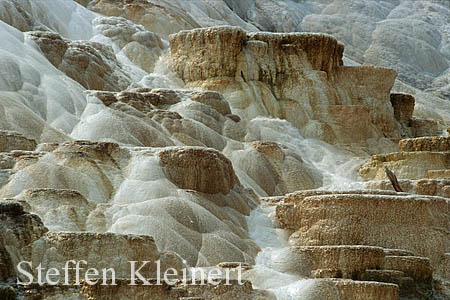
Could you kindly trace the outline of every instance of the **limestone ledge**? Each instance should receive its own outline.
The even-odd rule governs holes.
[[[290,245],[301,246],[356,245],[372,245],[387,248],[405,249],[421,256],[430,258],[432,266],[436,267],[450,246],[449,201],[445,198],[425,196],[407,195],[400,193],[396,195],[382,195],[380,191],[375,191],[371,196],[370,191],[364,194],[358,192],[343,194],[334,193],[328,194],[319,192],[309,192],[315,196],[300,192],[287,195],[276,207],[276,216],[280,226],[293,232],[289,239]]]
[[[360,246],[357,245],[353,246],[295,246],[290,248],[294,255],[296,260],[307,260],[312,267],[310,276],[314,278],[334,278],[361,279],[366,270],[373,269],[383,269],[385,255],[383,248],[370,246]]]
[[[408,139],[404,139],[399,142],[399,152],[418,152],[422,151],[439,152],[446,152],[450,151],[450,137],[444,136],[435,136],[431,137],[424,137]]]
[[[438,178],[427,178],[416,180],[402,179],[398,180],[401,188],[406,192],[414,194],[434,196],[438,196],[448,198],[450,198],[450,178],[448,177],[444,178],[440,177]],[[393,191],[392,183],[388,180],[377,180],[375,181],[368,181],[364,183],[364,187],[368,189],[384,190],[389,191]],[[427,174],[440,172],[445,170],[437,171],[428,171]]]
[[[170,36],[170,45],[173,62],[173,68],[184,81],[188,82],[207,79],[215,77],[229,77],[240,76],[240,64],[245,55],[245,50],[260,55],[258,67],[261,68],[254,77],[247,79],[276,82],[278,74],[287,74],[292,68],[285,59],[291,56],[299,58],[306,57],[312,69],[330,73],[338,67],[343,65],[342,59],[344,48],[335,38],[326,35],[309,33],[249,33],[237,27],[220,26],[211,28],[183,31]],[[270,59],[273,66],[263,63],[263,59]]]
[[[136,280],[136,285],[132,286],[130,279],[124,278],[116,278],[114,286],[111,280],[107,280],[107,285],[101,285],[101,281],[94,285],[89,285],[83,280],[80,281],[80,286],[70,286],[56,285],[56,286],[32,284],[23,287],[26,292],[25,300],[38,299],[51,299],[60,300],[64,299],[87,300],[105,300],[116,299],[120,300],[139,299],[166,300],[193,299],[218,300],[240,299],[247,300],[275,300],[276,298],[270,292],[253,289],[252,284],[248,281],[244,281],[243,285],[238,284],[237,280],[230,280],[228,286],[224,280],[220,281],[218,285],[200,285],[201,282],[188,281],[184,283],[180,280],[173,285],[169,285],[163,281],[159,285],[156,278],[145,278],[151,285],[143,285],[144,281]]]
[[[89,267],[99,270],[106,268],[114,268],[116,278],[130,277],[130,268],[129,261],[151,261],[142,270],[143,276],[148,277],[154,276],[156,271],[156,265],[154,262],[159,259],[159,253],[154,240],[151,236],[119,234],[115,233],[66,232],[47,232],[40,240],[35,242],[33,246],[33,258],[36,259],[35,264],[41,263],[44,268],[55,268],[62,269],[67,260],[76,260],[74,261],[86,260]],[[84,274],[85,270],[81,270],[81,278],[84,278]],[[73,272],[68,274],[74,276]]]
[[[416,151],[418,152],[396,152],[377,155],[373,155],[369,161],[360,168],[360,174],[365,181],[374,180],[382,180],[387,178],[385,172],[384,168],[387,167],[400,179],[407,179],[416,180],[426,178],[428,170],[438,170],[450,168],[450,152]]]
[[[156,89],[138,88],[120,92],[98,91],[91,90],[87,92],[88,96],[95,97],[102,101],[104,105],[109,107],[120,102],[127,104],[142,112],[147,113],[157,109],[166,109],[171,106],[182,101],[187,97],[193,101],[209,106],[214,109],[223,116],[227,116],[231,114],[231,110],[229,105],[220,93],[209,91],[177,90],[165,89]]]

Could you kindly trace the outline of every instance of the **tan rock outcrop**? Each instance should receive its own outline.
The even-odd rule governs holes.
[[[386,256],[384,266],[386,269],[393,270],[401,271],[408,276],[418,281],[426,281],[431,282],[432,275],[433,269],[428,258],[412,256]]]
[[[286,119],[301,130],[304,135],[321,139],[334,144],[341,144],[364,147],[370,151],[378,152],[385,149],[379,142],[373,142],[384,137],[399,138],[401,130],[390,101],[390,92],[396,77],[396,72],[392,70],[368,66],[352,67],[342,66],[343,46],[332,37],[318,34],[296,33],[285,34],[277,33],[249,33],[239,28],[223,26],[181,32],[170,36],[171,67],[187,84],[189,88],[200,88],[221,92],[229,103],[234,113],[244,118],[252,118],[262,116]],[[384,146],[392,147],[391,140],[384,140]],[[350,114],[358,122],[356,126],[349,119]]]
[[[442,126],[439,121],[438,121],[431,119],[421,119],[413,117],[411,120],[412,136],[415,137],[423,137],[436,136],[442,134],[443,129]]]
[[[418,152],[422,151],[439,152],[446,152],[450,151],[450,137],[440,136],[435,136],[431,137],[425,137],[410,139],[404,139],[399,142],[399,152]]]
[[[401,94],[394,93],[389,96],[394,110],[394,114],[395,118],[399,121],[408,123],[412,118],[414,110],[415,102],[413,95]]]
[[[413,194],[425,195],[434,196],[439,196],[447,198],[450,198],[450,180],[446,178],[439,177],[439,178],[412,180],[407,179],[399,180],[399,184],[402,189],[406,192]],[[383,190],[393,190],[392,183],[388,180],[379,180],[377,181],[369,181],[364,183],[363,186],[368,189]]]
[[[197,299],[225,300],[232,299],[255,300],[274,300],[277,298],[273,294],[267,291],[259,290],[254,290],[250,281],[243,281],[244,284],[240,285],[237,280],[230,280],[227,284],[227,280],[221,279],[223,280],[216,280],[219,284],[215,286],[210,284],[206,285],[200,285],[201,281],[200,280],[192,281],[188,281],[186,285],[179,286],[188,290],[190,296],[198,297]]]
[[[307,261],[306,265],[312,266],[309,276],[315,278],[341,278],[357,280],[361,279],[366,270],[383,268],[385,255],[382,248],[369,246],[295,246],[290,248],[294,255],[291,259]]]
[[[25,300],[40,299],[42,298],[56,300],[70,299],[81,300],[95,299],[98,300],[108,300],[113,298],[118,300],[143,299],[151,297],[152,300],[179,300],[183,299],[187,300],[214,299],[225,300],[232,299],[255,300],[273,300],[277,298],[269,292],[253,289],[250,282],[244,281],[244,285],[239,285],[236,280],[230,280],[226,285],[226,281],[215,280],[219,285],[213,285],[209,284],[205,281],[202,286],[200,280],[194,286],[192,281],[182,282],[181,280],[175,285],[169,285],[162,280],[159,284],[156,278],[145,279],[151,284],[146,286],[140,279],[135,281],[136,285],[132,286],[130,279],[115,279],[115,285],[111,285],[112,281],[108,280],[106,285],[102,285],[100,280],[97,284],[91,285],[83,280],[80,281],[80,286],[73,286],[55,285],[57,286],[31,284],[24,287],[26,294]]]
[[[27,138],[21,134],[16,132],[6,131],[0,131],[0,152],[9,152],[15,150],[33,151],[37,145],[35,140]]]
[[[24,287],[26,294],[25,300],[41,299],[62,300],[68,299],[81,300],[89,300],[96,299],[100,300],[117,299],[122,300],[151,298],[157,300],[177,300],[188,294],[187,290],[173,287],[168,285],[163,281],[158,285],[156,279],[148,279],[149,285],[142,285],[145,283],[137,279],[134,286],[130,285],[131,281],[128,279],[121,279],[117,278],[114,283],[110,280],[107,280],[106,285],[102,285],[103,281],[101,279],[97,284],[91,285],[84,280],[80,280],[80,286],[66,286],[61,284],[57,285],[45,285],[32,284]]]
[[[205,80],[214,77],[234,77],[236,73],[238,62],[238,56],[241,52],[247,39],[245,31],[237,27],[223,27],[199,29],[188,31],[183,31],[170,37],[170,49],[172,54],[173,66],[174,71],[186,82],[201,80]]]
[[[117,91],[125,90],[130,85],[131,80],[128,74],[122,69],[122,65],[118,62],[112,48],[106,45],[94,42],[80,41],[72,41],[62,38],[59,34],[45,31],[33,31],[26,34],[35,42],[43,53],[54,66],[87,89]]]
[[[146,278],[150,278],[155,276],[157,266],[155,263],[159,258],[159,254],[158,249],[153,238],[149,236],[126,235],[122,234],[110,233],[64,232],[59,233],[49,232],[33,244],[33,265],[38,265],[40,262],[45,269],[52,268],[56,268],[62,270],[68,260],[73,260],[78,261],[85,260],[87,263],[80,272],[80,278],[85,278],[84,273],[89,268],[94,268],[98,270],[113,268],[115,272],[115,278],[130,278],[130,261],[135,261],[139,262],[148,261],[150,262],[142,268],[141,274]],[[69,275],[72,280],[75,276],[75,273],[71,271]],[[111,279],[111,272],[107,272],[105,276]]]
[[[384,168],[387,167],[400,179],[408,179],[417,180],[426,177],[429,170],[438,170],[450,168],[450,152],[436,152],[422,151],[420,152],[397,152],[377,155],[373,155],[370,160],[361,167],[360,172],[361,175],[364,180],[379,180],[386,179],[386,176]]]
[[[190,147],[174,148],[165,149],[159,152],[159,157],[165,172],[169,179],[179,187],[185,189],[192,189],[201,192],[211,194],[221,193],[224,195],[228,194],[235,184],[240,184],[234,172],[231,162],[224,156],[220,152],[210,149]]]
[[[450,245],[449,203],[447,199],[437,197],[415,196],[401,194],[395,195],[379,195],[361,194],[356,192],[352,194],[333,194],[317,196],[310,196],[306,193],[295,193],[287,195],[284,200],[277,207],[277,217],[281,224],[295,232],[288,238],[292,245],[304,246],[337,245],[375,245],[386,248],[397,248],[410,250],[419,255],[430,258],[433,266],[437,266]],[[418,236],[422,239],[414,238]]]
[[[425,137],[399,140],[399,152],[390,153],[372,156],[370,160],[361,167],[360,173],[364,180],[381,180],[386,178],[384,168],[387,167],[394,172],[399,179],[406,179],[417,180],[428,177],[429,172],[438,176],[440,171],[450,168],[450,139],[447,137],[438,136],[434,137]]]

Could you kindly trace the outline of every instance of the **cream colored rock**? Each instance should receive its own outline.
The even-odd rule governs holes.
[[[24,201],[27,205],[27,211],[39,215],[46,226],[53,232],[66,231],[85,231],[87,219],[91,211],[95,209],[95,204],[86,200],[80,193],[70,190],[44,189],[31,189],[23,192],[16,197],[22,201]]]
[[[158,34],[145,30],[143,26],[136,25],[133,23],[123,18],[117,17],[99,17],[94,20],[95,29],[105,36],[109,38],[117,45],[119,50],[133,63],[150,74],[153,70],[157,61],[167,47]]]
[[[362,281],[340,280],[334,281],[339,292],[340,299],[355,299],[359,300],[380,299],[398,299],[398,286],[393,284],[389,284],[383,283]]]
[[[89,108],[82,117],[82,121],[75,129],[72,135],[78,139],[95,140],[103,140],[107,137],[118,142],[139,146],[164,147],[168,146],[181,145],[211,147],[222,151],[226,145],[226,141],[222,135],[228,118],[223,115],[229,112],[229,106],[220,94],[213,92],[201,92],[195,91],[159,89],[153,90],[141,88],[116,93],[101,91],[88,91],[88,98]],[[89,129],[93,127],[98,127],[95,131]],[[108,107],[100,105],[99,100]],[[116,120],[111,123],[110,119]]]
[[[152,98],[158,101],[159,97],[152,95],[145,95],[127,92],[123,92],[118,94],[119,99],[113,94],[102,92],[88,92],[88,107],[82,115],[81,120],[74,129],[72,136],[76,139],[82,140],[101,141],[107,140],[135,146],[145,146],[162,147],[175,145],[174,141],[168,136],[161,125],[145,115],[145,113],[153,109],[150,102]]]
[[[384,168],[387,167],[400,179],[410,179],[415,180],[427,177],[427,171],[432,170],[438,170],[445,169],[450,167],[450,152],[438,152],[421,151],[417,152],[397,152],[377,155],[373,155],[370,160],[361,167],[360,174],[365,181],[372,180],[380,180],[387,179]]]
[[[297,190],[316,188],[322,186],[322,177],[316,169],[311,165],[305,162],[297,155],[286,147],[274,142],[253,142],[242,150],[232,153],[232,157],[233,165],[243,171],[249,176],[270,196],[282,195]]]
[[[316,196],[310,196],[300,193],[287,195],[284,200],[277,208],[277,217],[280,222],[287,225],[294,232],[289,239],[291,245],[306,246],[333,245],[375,245],[386,248],[398,248],[412,251],[418,255],[430,258],[433,266],[437,266],[450,243],[450,225],[448,221],[449,202],[445,198],[407,195],[379,195],[361,194],[357,193],[351,194],[335,194]],[[421,235],[421,239],[414,238]]]
[[[163,2],[137,0],[129,1],[101,0],[95,0],[91,8],[95,12],[108,16],[123,17],[137,24],[143,25],[148,31],[157,33],[166,38],[169,34],[177,32],[181,30],[195,28],[200,26],[190,15],[180,8],[165,1]]]
[[[101,90],[120,91],[126,89],[131,83],[131,78],[123,69],[122,65],[118,62],[112,48],[103,44],[93,42],[79,41],[72,41],[62,38],[60,34],[40,31],[27,32],[27,36],[33,40],[44,54],[54,66],[79,83],[87,89]]]
[[[175,148],[159,151],[159,157],[165,172],[170,180],[182,189],[192,189],[201,192],[211,194],[221,193],[224,195],[228,194],[235,184],[240,184],[234,172],[231,162],[219,152],[212,150],[197,148]]]

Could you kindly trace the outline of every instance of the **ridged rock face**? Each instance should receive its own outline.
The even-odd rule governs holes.
[[[42,262],[42,266],[46,268],[52,268],[62,269],[67,261],[72,259],[76,261],[87,260],[87,265],[81,273],[82,274],[80,278],[84,278],[84,273],[87,268],[94,268],[98,270],[113,268],[115,269],[116,278],[129,278],[130,274],[130,265],[129,261],[136,261],[141,262],[146,261],[150,261],[142,270],[142,275],[146,278],[150,278],[155,276],[156,268],[155,262],[159,259],[159,255],[157,247],[153,238],[149,236],[141,236],[106,233],[101,234],[97,233],[67,232],[60,233],[50,232],[37,241],[33,245],[33,257],[38,259],[36,265]],[[70,273],[71,279],[74,279],[74,273]],[[114,256],[114,263],[110,260]],[[111,274],[108,274],[107,278],[111,278]]]
[[[398,180],[400,187],[406,192],[413,194],[425,195],[434,196],[439,196],[447,198],[450,198],[450,173],[443,171],[434,171],[436,172],[427,171],[428,178],[421,179],[417,180],[401,179]],[[388,180],[378,180],[376,181],[371,181],[365,182],[363,186],[368,189],[383,190],[393,190],[392,183]],[[437,178],[433,178],[434,175]]]
[[[267,45],[266,53],[267,57],[276,61],[276,73],[273,75],[288,73],[294,69],[294,66],[290,65],[290,61],[285,62],[286,56],[300,56],[304,53],[313,70],[323,71],[330,75],[338,66],[343,66],[342,58],[344,50],[344,46],[338,42],[333,37],[319,34],[307,33],[271,34],[265,33],[249,33],[248,38],[250,43],[253,41],[258,42],[260,41]],[[274,76],[272,83],[279,82]],[[317,53],[318,49],[321,52]],[[263,68],[262,72],[266,71]]]
[[[11,200],[6,200],[0,201],[0,226],[2,229],[0,232],[0,280],[5,281],[12,276],[18,275],[16,268],[17,264],[21,261],[30,261],[32,256],[32,244],[48,231],[48,230],[37,216],[25,212],[21,204]]]
[[[394,109],[394,114],[395,118],[399,121],[405,122],[409,122],[412,118],[414,110],[415,102],[415,100],[413,96],[405,94],[397,94],[395,93],[390,95],[390,99],[393,107]]]
[[[88,201],[78,192],[70,190],[58,189],[31,189],[25,191],[18,196],[20,200],[25,202],[24,205],[28,211],[39,215],[48,228],[53,231],[85,231],[86,227],[87,219],[91,211],[95,208],[95,204]]]
[[[224,195],[228,194],[235,184],[240,184],[234,172],[231,162],[218,151],[199,148],[174,148],[172,149],[162,150],[159,155],[165,173],[171,181],[181,188],[186,189],[190,189],[209,194],[214,194],[221,193]]]
[[[372,156],[370,160],[361,167],[360,172],[364,180],[381,180],[386,178],[384,167],[387,167],[393,171],[399,179],[404,179],[419,180],[425,178],[445,178],[447,175],[447,171],[450,167],[450,137],[434,136],[436,137],[426,137],[400,140],[399,145],[400,152],[397,152]]]
[[[233,165],[246,173],[270,196],[283,195],[301,189],[311,189],[320,187],[322,184],[322,175],[300,157],[287,148],[277,143],[271,142],[253,142],[249,145],[246,145],[243,150],[236,151],[232,156]]]
[[[151,285],[143,285],[143,282],[136,280],[136,286],[130,286],[131,281],[128,279],[115,279],[115,285],[111,285],[111,280],[107,280],[107,285],[102,285],[100,280],[97,284],[91,285],[80,279],[80,286],[65,286],[60,284],[55,286],[32,284],[24,287],[26,294],[24,300],[42,299],[63,300],[67,299],[82,300],[106,300],[115,299],[119,300],[140,299],[165,300],[227,300],[235,298],[245,300],[274,300],[277,298],[270,292],[253,289],[252,284],[246,280],[241,286],[235,279],[225,283],[225,280],[219,281],[217,285],[200,285],[200,281],[194,283],[188,281],[186,286],[180,282],[173,286],[168,285],[162,280],[159,284],[156,279],[146,279]],[[3,292],[7,295],[7,290]]]
[[[166,46],[163,42],[159,35],[144,29],[143,26],[139,26],[123,18],[117,17],[100,17],[95,20],[95,27],[100,33],[109,38],[115,43],[126,57],[133,63],[144,70],[149,73],[153,71],[155,64],[158,60]]]
[[[190,31],[183,31],[172,36],[170,40],[170,47],[174,63],[174,69],[184,81],[189,82],[208,79],[214,77],[231,77],[235,76],[238,64],[238,56],[244,48],[247,39],[246,32],[237,27],[216,27],[218,28],[198,29]],[[199,51],[192,51],[194,49]]]
[[[445,198],[412,196],[404,195],[390,196],[374,191],[372,196],[369,191],[365,194],[355,192],[347,194],[321,195],[318,191],[314,197],[308,192],[304,193],[300,192],[287,195],[281,205],[277,206],[277,217],[283,223],[288,225],[291,230],[295,231],[289,239],[292,245],[375,245],[387,248],[395,248],[411,250],[415,253],[431,259],[432,265],[437,266],[450,245],[449,203]],[[418,236],[422,237],[420,239],[414,238]],[[353,224],[358,224],[357,228]]]
[[[305,261],[311,266],[311,273],[306,275],[309,277],[318,278],[343,278],[356,280],[361,279],[366,270],[383,268],[385,255],[383,249],[378,247],[364,246],[295,246],[290,248],[293,254],[290,259]]]
[[[162,147],[181,145],[211,147],[222,151],[226,145],[226,137],[243,139],[241,132],[245,130],[236,123],[231,114],[230,106],[220,94],[215,92],[180,90],[138,88],[117,93],[102,91],[88,91],[88,108],[82,117],[81,121],[75,129],[72,135],[78,139],[89,140],[102,140],[106,136],[119,142],[137,146]],[[98,130],[91,130],[94,126]]]
[[[436,136],[434,137],[427,137],[411,139],[404,139],[399,142],[399,152],[418,152],[422,151],[441,152],[450,152],[450,137]]]
[[[360,172],[361,175],[364,180],[379,180],[386,179],[386,176],[384,168],[386,166],[395,173],[398,178],[403,179],[409,179],[416,180],[427,177],[427,170],[437,170],[450,168],[450,152],[396,152],[372,156],[370,160],[361,167]]]
[[[400,126],[394,116],[394,110],[390,101],[390,92],[397,74],[392,70],[367,66],[355,67],[342,66],[343,48],[333,37],[319,34],[295,33],[286,34],[276,33],[249,33],[239,28],[224,26],[184,31],[170,36],[171,68],[187,83],[187,87],[197,87],[222,92],[235,113],[244,118],[253,118],[259,116],[275,117],[288,120],[301,130],[304,135],[318,138],[334,144],[352,144],[366,147],[372,151],[381,151],[381,143],[388,147],[393,146],[390,140],[375,143],[375,139],[386,137],[400,138]],[[347,119],[349,115],[353,115],[358,124],[354,124]]]
[[[249,75],[249,80],[257,80],[269,82],[274,84],[279,82],[278,75],[293,72],[295,68],[292,64],[299,64],[298,60],[284,61],[289,55],[293,55],[294,59],[304,53],[312,69],[330,72],[338,66],[342,65],[343,46],[333,38],[317,34],[288,34],[248,33],[237,27],[217,27],[205,29],[198,29],[190,31],[184,31],[171,36],[170,44],[174,69],[185,82],[205,80],[215,77],[229,77],[240,76],[239,71],[246,72],[242,75]],[[256,61],[256,74],[247,69],[242,70],[242,52],[244,48]],[[201,51],[189,54],[192,49],[197,49]],[[319,54],[315,53],[318,49],[324,52]],[[266,64],[272,60],[272,64]]]
[[[37,145],[35,140],[26,138],[26,137],[16,132],[4,131],[0,131],[0,152],[9,152],[15,150],[22,150],[33,151]]]
[[[87,89],[104,90],[118,91],[126,89],[130,85],[131,81],[130,77],[122,69],[121,64],[117,61],[114,53],[111,47],[98,43],[82,41],[70,41],[63,38],[58,34],[48,32],[37,31],[33,32],[28,32],[27,36],[31,38],[39,47],[44,54],[54,66],[79,83]]]
[[[181,30],[195,28],[200,26],[194,19],[183,10],[168,3],[164,3],[164,5],[159,5],[158,3],[139,0],[126,1],[106,0],[95,0],[91,8],[92,10],[103,15],[110,16],[123,17],[137,24],[143,25],[148,31],[160,33],[163,37],[167,37],[169,34],[177,32]]]

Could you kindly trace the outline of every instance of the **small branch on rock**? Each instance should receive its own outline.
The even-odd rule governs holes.
[[[385,166],[385,171],[387,176],[391,183],[393,187],[396,192],[403,192],[403,191],[400,186],[397,179],[396,175],[386,167]]]

